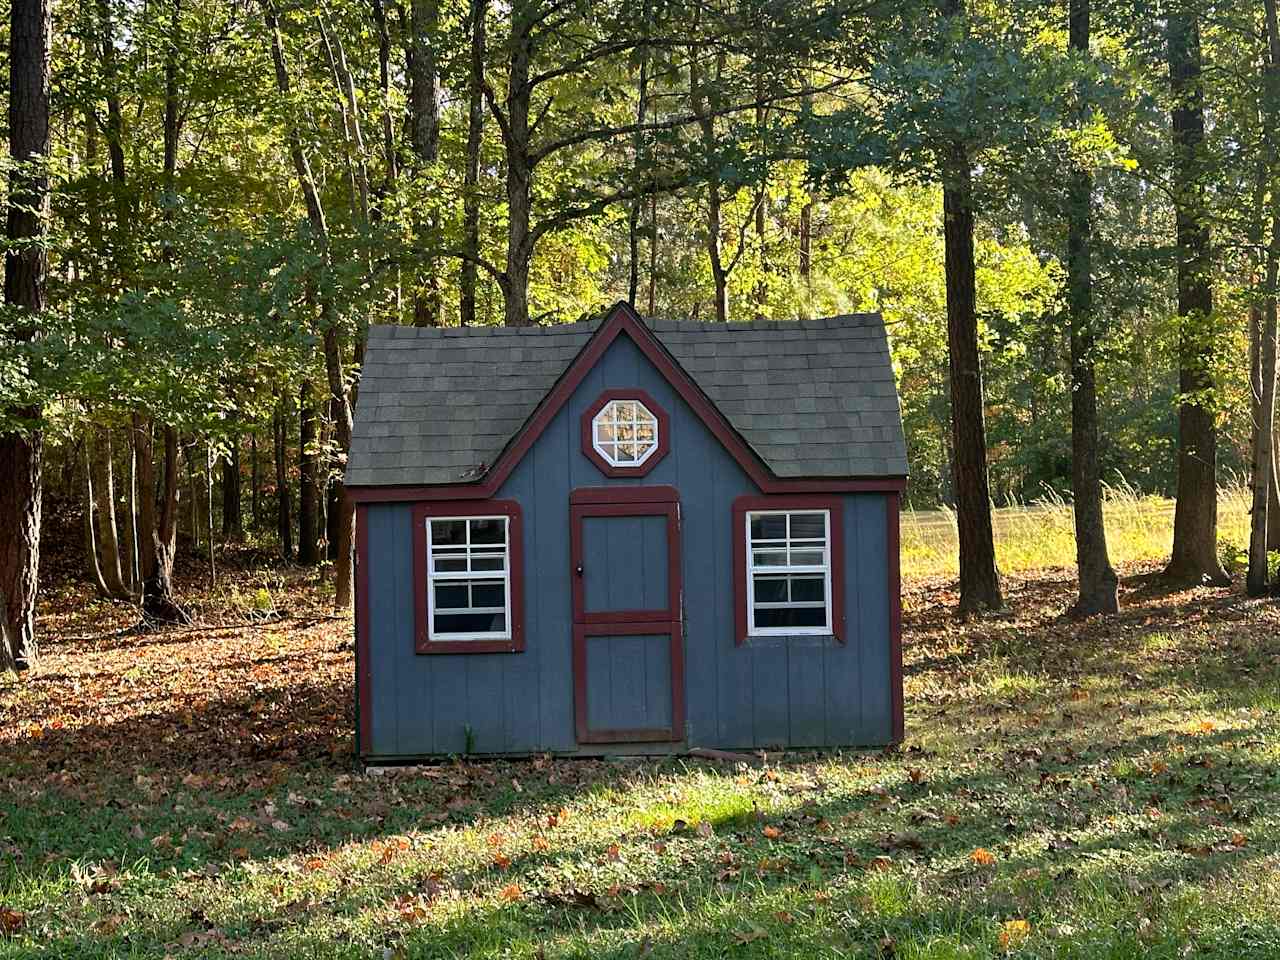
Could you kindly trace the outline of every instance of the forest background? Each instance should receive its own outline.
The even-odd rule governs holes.
[[[340,487],[367,325],[549,324],[581,320],[625,299],[646,315],[724,322],[882,311],[890,332],[911,462],[908,504],[957,509],[962,607],[1000,606],[989,505],[1061,497],[1076,502],[1082,613],[1115,608],[1114,578],[1100,534],[1104,486],[1178,498],[1170,576],[1208,583],[1224,579],[1215,522],[1217,486],[1234,481],[1254,489],[1252,588],[1261,591],[1280,530],[1274,491],[1266,537],[1275,379],[1275,286],[1280,251],[1279,42],[1273,3],[1194,0],[1047,3],[713,0],[588,3],[581,0],[330,0],[285,5],[277,0],[11,0],[7,29],[10,128],[6,305],[0,316],[0,456],[15,482],[0,498],[0,586],[13,660],[32,644],[40,491],[57,530],[83,536],[86,573],[104,596],[139,597],[152,620],[183,619],[171,574],[176,550],[254,535],[303,565],[335,560],[337,603],[350,602],[351,512]]]

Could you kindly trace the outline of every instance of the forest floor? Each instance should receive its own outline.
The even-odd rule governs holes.
[[[44,656],[35,672],[0,682],[0,957],[494,957],[1280,957],[1280,605],[1227,589],[1161,593],[1142,564],[1125,567],[1122,614],[1080,625],[1059,618],[1072,596],[1069,570],[1007,578],[1009,612],[962,624],[953,617],[954,585],[944,578],[908,580],[905,588],[907,741],[901,749],[769,756],[765,763],[555,760],[465,762],[362,775],[351,757],[352,647],[349,620],[332,618],[315,576],[246,565],[201,595],[199,566],[180,571],[200,626],[140,635],[127,632],[133,611],[96,600],[79,585],[50,592],[40,621]]]

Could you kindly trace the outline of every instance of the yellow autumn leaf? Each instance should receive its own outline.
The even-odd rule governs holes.
[[[1031,926],[1029,922],[1023,919],[1015,919],[1003,922],[998,935],[998,941],[1002,949],[1008,950],[1019,945],[1029,937],[1031,932]]]

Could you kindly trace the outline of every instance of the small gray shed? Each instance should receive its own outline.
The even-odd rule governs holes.
[[[903,737],[898,520],[908,461],[885,328],[879,315],[726,324],[648,321],[620,303],[601,321],[528,329],[371,327],[345,484],[357,508],[356,656],[359,753],[370,762],[452,754],[672,753],[695,747],[742,749],[887,744]]]

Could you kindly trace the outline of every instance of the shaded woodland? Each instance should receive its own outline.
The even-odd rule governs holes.
[[[1065,495],[1075,507],[1079,614],[1115,612],[1118,592],[1101,509],[1109,484],[1176,499],[1169,580],[1186,585],[1227,583],[1216,521],[1219,485],[1247,482],[1252,492],[1247,590],[1271,591],[1280,532],[1274,441],[1280,217],[1280,38],[1274,2],[1126,4],[839,1],[810,7],[765,0],[585,4],[574,0],[345,0],[287,5],[274,0],[12,0],[8,20],[5,297],[0,328],[0,662],[20,666],[35,655],[42,503],[75,520],[80,576],[156,623],[189,618],[172,582],[176,554],[194,550],[215,572],[219,545],[247,540],[301,566],[331,563],[335,606],[351,604],[353,513],[341,486],[368,324],[554,324],[596,315],[621,298],[645,314],[717,323],[882,310],[890,329],[911,459],[909,503],[956,510],[962,611],[1003,606],[992,531],[991,504]]]

